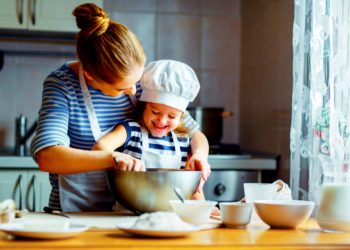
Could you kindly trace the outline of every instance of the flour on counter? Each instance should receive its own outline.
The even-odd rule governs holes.
[[[196,229],[193,226],[181,220],[181,219],[176,213],[172,212],[164,212],[160,211],[160,212],[149,213],[145,213],[139,216],[139,217],[131,228],[135,229],[148,230],[171,231],[183,231]]]

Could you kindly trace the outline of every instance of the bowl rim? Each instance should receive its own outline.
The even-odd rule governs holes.
[[[110,172],[116,175],[117,174],[147,174],[164,173],[173,173],[188,172],[192,172],[197,174],[199,173],[200,175],[201,171],[199,170],[184,169],[166,168],[149,168],[144,171],[130,171],[115,169],[117,170],[109,170]]]
[[[191,205],[189,204],[194,205],[202,205],[206,204],[207,205],[217,205],[218,203],[217,201],[205,200],[190,200],[186,199],[185,201],[184,199],[185,203],[181,203],[183,202],[179,200],[169,200],[169,203],[172,204],[176,204]]]
[[[281,206],[306,206],[315,205],[315,203],[314,201],[296,200],[257,200],[252,202],[254,203],[252,204],[263,205]]]
[[[149,168],[147,169],[145,170],[147,171],[138,171],[141,172],[202,172],[199,170],[184,169],[176,168]]]
[[[219,206],[237,206],[248,207],[252,206],[252,203],[248,203],[239,201],[231,202],[228,201],[224,202],[219,202]]]

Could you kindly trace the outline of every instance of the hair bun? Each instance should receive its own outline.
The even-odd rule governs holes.
[[[82,29],[78,36],[98,36],[106,32],[109,26],[109,22],[110,20],[108,15],[103,9],[96,5],[91,3],[86,3],[88,4],[83,4],[79,6],[74,9],[72,14],[76,17],[76,22],[79,29]]]

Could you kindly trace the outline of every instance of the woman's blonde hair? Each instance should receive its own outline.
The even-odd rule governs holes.
[[[117,80],[122,79],[129,74],[136,65],[144,66],[146,58],[142,45],[137,38],[126,26],[111,20],[108,15],[103,9],[92,3],[87,3],[79,6],[74,9],[72,14],[76,17],[76,22],[80,31],[77,36],[77,51],[78,57],[84,68],[94,79],[109,83],[113,83]]]

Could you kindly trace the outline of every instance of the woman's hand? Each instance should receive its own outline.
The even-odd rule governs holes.
[[[118,152],[115,152],[114,155],[114,168],[119,170],[130,171],[144,171],[146,170],[145,166],[144,161],[138,159],[126,154]]]
[[[211,169],[209,164],[207,160],[207,156],[203,154],[199,153],[196,153],[192,155],[187,162],[186,165],[185,169],[195,170],[199,170],[202,172],[201,175],[202,178],[205,182],[209,176],[211,172]]]

